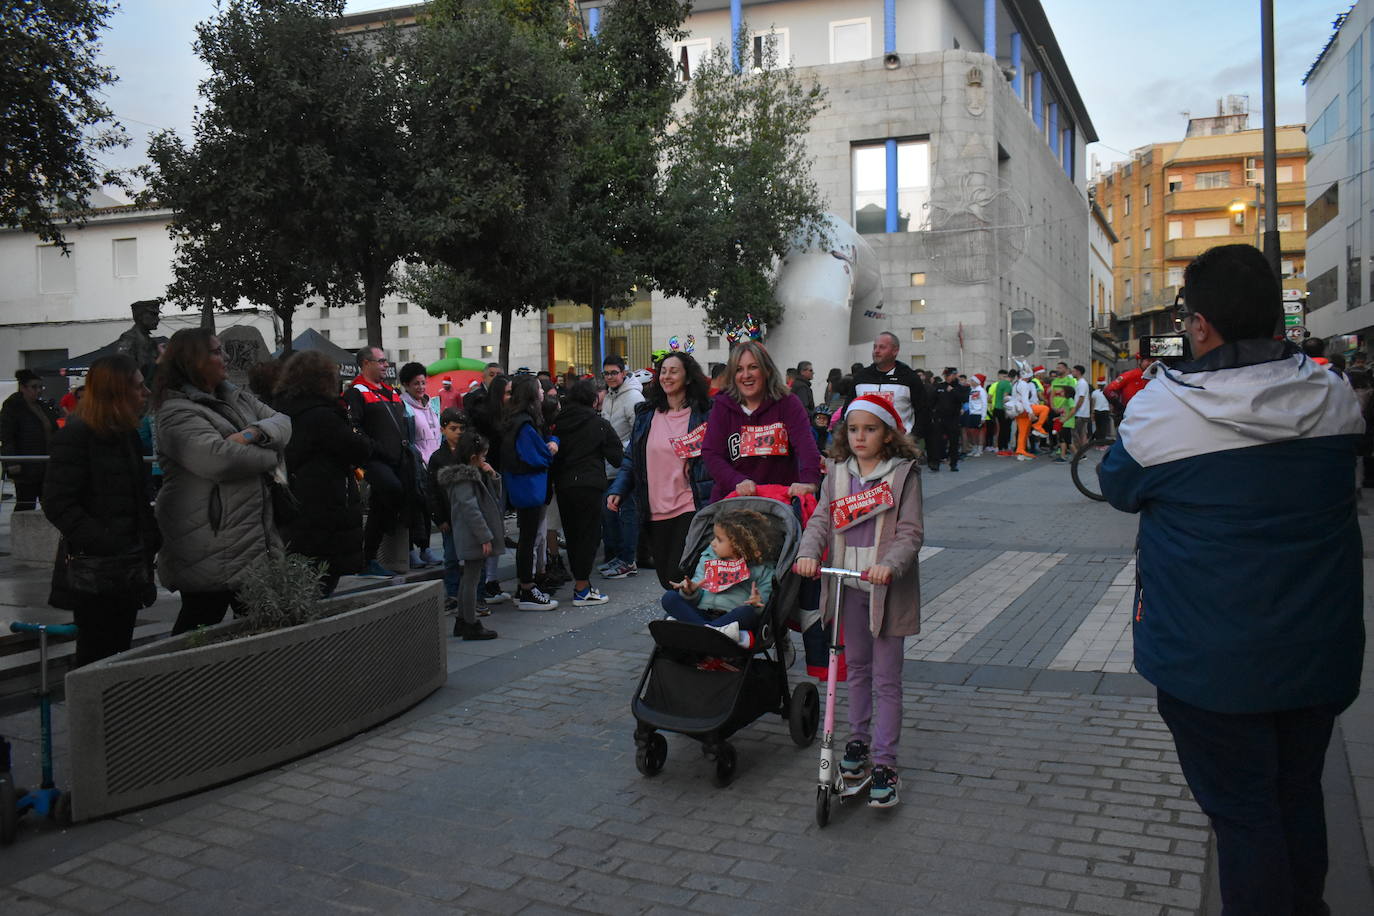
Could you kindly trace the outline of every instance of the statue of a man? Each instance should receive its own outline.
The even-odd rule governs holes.
[[[117,352],[131,357],[138,366],[146,381],[150,383],[158,356],[158,347],[152,336],[152,332],[160,325],[160,299],[134,301],[130,307],[135,324],[123,333],[116,341]]]

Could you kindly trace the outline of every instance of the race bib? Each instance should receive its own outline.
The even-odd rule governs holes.
[[[831,506],[832,526],[838,531],[867,520],[895,506],[894,497],[890,483],[884,482],[877,486],[861,492],[832,501]]]
[[[700,457],[702,453],[702,445],[706,436],[707,424],[703,422],[684,436],[674,437],[669,440],[677,457],[683,459]]]
[[[714,594],[720,593],[750,578],[749,567],[743,558],[731,560],[717,559],[707,560],[704,564],[704,571],[701,588]]]
[[[780,422],[765,426],[746,426],[741,429],[740,455],[746,457],[775,456],[788,455],[790,443],[786,426]]]
[[[890,406],[895,407],[895,397],[894,392],[885,390],[878,390],[874,391],[863,392],[864,396],[874,397],[884,401]]]

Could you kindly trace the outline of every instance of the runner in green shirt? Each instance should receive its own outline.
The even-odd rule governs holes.
[[[1058,439],[1059,455],[1054,459],[1057,464],[1067,461],[1067,451],[1072,441],[1073,429],[1075,424],[1074,409],[1076,402],[1076,380],[1069,374],[1058,375],[1058,370],[1051,370],[1054,374],[1050,382],[1050,401],[1052,409],[1060,420]]]

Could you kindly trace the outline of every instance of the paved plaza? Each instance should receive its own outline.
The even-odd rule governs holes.
[[[779,718],[768,716],[734,736],[740,765],[733,784],[720,790],[696,742],[671,734],[665,771],[646,779],[635,770],[630,699],[648,651],[647,623],[659,615],[653,574],[604,585],[614,600],[601,608],[523,614],[499,608],[489,622],[502,637],[487,643],[450,642],[449,684],[397,720],[292,764],[172,803],[69,829],[26,824],[16,845],[0,852],[0,913],[541,913],[854,913],[856,904],[883,912],[934,914],[1187,914],[1218,911],[1209,830],[1188,792],[1148,685],[1132,671],[1129,624],[1135,520],[1077,494],[1063,465],[988,457],[925,477],[927,545],[922,554],[923,634],[907,642],[900,808],[839,807],[823,831],[813,821],[817,748],[797,749]],[[1374,664],[1366,654],[1365,692],[1340,723],[1326,771],[1333,865],[1328,898],[1336,914],[1374,912],[1367,837],[1374,838]],[[0,719],[31,760],[35,714],[23,710]],[[59,782],[66,751],[59,734]]]

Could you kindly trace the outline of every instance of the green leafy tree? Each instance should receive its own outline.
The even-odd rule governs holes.
[[[558,272],[561,296],[592,307],[594,327],[599,327],[605,309],[625,308],[632,302],[635,289],[652,287],[655,264],[671,253],[671,237],[665,234],[657,187],[659,168],[675,103],[683,93],[667,46],[684,35],[682,24],[691,5],[683,0],[622,0],[607,9],[598,34],[567,45],[579,76],[585,106],[582,123],[569,157],[569,205],[558,250],[562,265]],[[599,366],[602,359],[600,334],[594,336],[593,361]]]
[[[811,172],[805,140],[812,118],[826,105],[824,91],[818,84],[805,82],[789,67],[777,67],[771,59],[757,72],[734,73],[727,46],[719,46],[692,76],[687,108],[668,142],[660,194],[671,241],[654,274],[661,289],[706,309],[708,325],[718,329],[740,322],[747,313],[769,325],[782,316],[773,294],[775,265],[796,240],[821,238],[825,205]],[[741,60],[750,60],[743,41],[749,30],[743,27],[738,52]]]
[[[169,295],[187,305],[209,301],[230,309],[242,298],[271,308],[281,318],[288,348],[294,311],[314,295],[331,304],[363,300],[369,345],[382,346],[381,299],[394,283],[393,267],[408,251],[405,208],[410,170],[396,167],[405,150],[392,34],[374,42],[337,33],[334,20],[343,12],[343,0],[227,0],[212,18],[198,26],[195,48],[211,73],[199,88],[206,104],[198,111],[189,148],[171,131],[155,136],[148,151],[155,167],[149,171],[147,196],[173,208],[178,254]]]
[[[429,15],[400,58],[405,68],[406,115],[414,167],[415,190],[411,224],[420,266],[407,289],[428,312],[460,322],[493,311],[502,318],[501,361],[508,364],[510,324],[513,315],[548,307],[557,290],[559,232],[567,211],[569,150],[582,110],[575,76],[563,46],[565,28],[541,25],[553,14],[533,16],[534,23],[512,18],[503,7],[510,4],[468,3]],[[561,5],[550,0],[528,0],[538,11]]]
[[[32,0],[0,3],[0,42],[4,63],[0,70],[0,225],[14,226],[66,247],[62,229],[64,223],[81,222],[92,191],[101,185],[123,185],[122,175],[99,165],[99,153],[128,144],[126,135],[99,96],[103,88],[117,80],[111,69],[97,64],[98,37],[116,6],[99,0]]]

